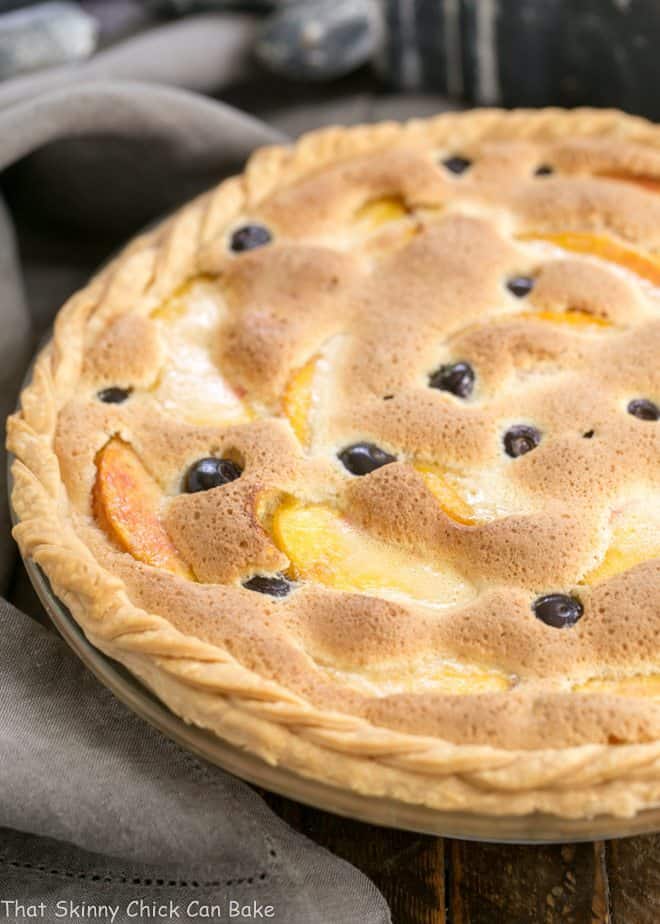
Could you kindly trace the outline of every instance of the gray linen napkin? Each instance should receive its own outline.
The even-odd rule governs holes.
[[[71,908],[117,908],[116,923],[138,919],[139,902],[179,908],[165,920],[200,920],[200,906],[220,906],[215,920],[230,920],[232,907],[273,907],[270,919],[288,924],[340,924],[358,921],[375,924],[390,920],[384,901],[373,885],[355,869],[298,835],[270,812],[258,795],[241,782],[192,756],[135,717],[93,678],[53,633],[35,623],[4,601],[0,601],[0,827],[0,920],[21,921],[31,916],[21,908],[45,903],[44,921],[77,919]]]
[[[211,920],[230,920],[244,906],[285,924],[378,924],[391,920],[384,900],[371,883],[356,870],[287,828],[249,787],[187,753],[136,718],[90,675],[57,637],[5,600],[0,603],[0,920],[148,920],[201,920],[207,905]],[[239,168],[252,148],[282,137],[270,127],[231,108],[171,87],[100,78],[98,60],[51,81],[46,74],[0,88],[0,169],[5,205],[0,204],[0,416],[11,411],[33,347],[66,296],[132,231]],[[169,39],[180,53],[171,63],[168,82],[215,90],[226,75],[209,59],[213,44],[197,44],[199,22],[169,29]],[[126,78],[167,71],[161,40],[139,38],[137,59],[122,49],[106,52],[121,63],[113,75]],[[9,536],[4,471],[0,471],[0,593],[7,595],[16,556]],[[204,17],[205,26],[218,31],[223,17]],[[182,49],[192,47],[196,61],[181,61]],[[156,59],[152,73],[145,57],[150,46]]]

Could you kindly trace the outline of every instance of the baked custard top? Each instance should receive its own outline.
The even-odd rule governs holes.
[[[218,649],[228,655],[255,699],[270,700],[274,716],[280,696],[305,705],[307,713],[357,717],[363,729],[427,736],[455,744],[526,750],[651,742],[660,738],[660,135],[646,123],[611,113],[475,113],[418,123],[316,133],[293,147],[255,154],[245,175],[224,184],[133,245],[62,311],[56,332],[10,429],[10,446],[25,464],[15,467],[19,543],[38,559],[90,634],[110,646],[134,635],[134,650],[169,671],[175,659],[187,690],[241,695],[242,685],[205,684],[204,671]],[[31,473],[37,469],[79,554],[63,561],[45,551],[66,539],[39,531]],[[45,475],[36,461],[35,440],[54,455]],[[360,756],[365,741],[358,736],[343,751]],[[54,396],[48,408],[37,406],[45,391]],[[155,641],[164,624],[177,631]]]

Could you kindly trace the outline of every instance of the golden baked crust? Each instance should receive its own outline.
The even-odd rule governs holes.
[[[8,429],[19,546],[41,566],[94,645],[130,667],[177,713],[270,760],[336,785],[442,808],[494,813],[627,814],[660,801],[660,479],[660,423],[625,413],[630,400],[660,401],[660,128],[613,111],[482,111],[411,122],[315,132],[293,146],[257,151],[242,177],[231,178],[134,243],[64,306]],[[186,493],[181,482],[194,460],[209,456],[231,459],[243,473],[214,490]],[[361,440],[376,444],[397,460],[357,478],[337,461],[339,451]],[[581,601],[577,624],[559,629],[535,617],[534,600],[556,592]],[[466,399],[428,385],[434,369],[464,361],[476,372],[474,391]],[[271,229],[273,241],[246,253],[231,253],[228,236],[249,221]],[[287,571],[299,579],[281,600],[243,587],[250,576]],[[535,426],[540,443],[518,458],[508,456],[502,441],[510,426]],[[99,402],[100,389],[131,388],[129,401]],[[534,281],[529,294],[519,298],[505,284],[519,275]],[[469,170],[454,174],[442,161],[457,154],[470,160]],[[143,486],[126,489],[122,459]],[[111,524],[117,502],[122,532]]]

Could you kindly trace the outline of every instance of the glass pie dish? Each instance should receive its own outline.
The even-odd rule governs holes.
[[[489,112],[309,136],[293,148],[256,153],[242,179],[225,182],[131,245],[69,302],[8,426],[8,445],[17,457],[13,499],[20,551],[44,570],[53,587],[42,591],[55,622],[68,637],[76,620],[76,650],[131,707],[204,757],[277,792],[369,821],[449,835],[531,842],[629,834],[658,827],[660,740],[657,611],[660,497],[652,477],[660,444],[657,365],[660,264],[650,232],[660,226],[658,131],[619,114]],[[623,134],[636,141],[619,148],[609,142]],[[183,718],[175,720],[144,688]]]

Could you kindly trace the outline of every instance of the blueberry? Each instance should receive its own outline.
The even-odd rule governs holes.
[[[269,243],[272,239],[271,232],[264,226],[256,224],[250,224],[239,228],[231,234],[230,245],[231,249],[235,252],[243,252],[261,247]]]
[[[524,276],[516,276],[508,279],[506,285],[510,292],[516,297],[521,298],[527,295],[532,289],[534,285],[534,280],[532,277]]]
[[[627,407],[628,413],[637,418],[644,421],[656,421],[660,419],[660,408],[651,400],[643,398],[638,398],[630,401]]]
[[[551,165],[547,164],[541,164],[536,168],[535,172],[535,176],[546,176],[550,175],[554,173],[554,169]]]
[[[574,626],[583,614],[583,606],[577,598],[563,594],[555,593],[540,597],[535,601],[532,607],[535,616],[547,625],[556,628],[566,628]]]
[[[119,404],[127,400],[132,391],[132,388],[124,388],[116,386],[112,386],[100,390],[97,394],[98,399],[104,403]]]
[[[269,576],[261,575],[256,575],[242,584],[243,587],[249,590],[277,597],[284,597],[288,595],[291,589],[291,583],[287,578],[282,575]]]
[[[452,173],[459,175],[468,170],[472,163],[472,161],[464,157],[455,155],[447,158],[442,161],[443,166]]]
[[[355,475],[365,475],[383,466],[396,461],[396,457],[388,453],[373,443],[357,443],[347,447],[339,453],[338,457],[348,471]]]
[[[207,457],[199,460],[192,464],[185,475],[185,492],[194,493],[211,489],[223,485],[240,477],[242,470],[232,460]]]
[[[465,362],[459,362],[452,364],[443,365],[429,376],[429,386],[438,389],[450,392],[458,397],[464,398],[469,397],[473,390],[475,379],[475,374],[471,365]]]
[[[516,458],[536,448],[539,444],[541,440],[541,434],[539,430],[532,426],[524,424],[519,424],[509,428],[504,435],[503,440],[505,451],[511,458]]]

